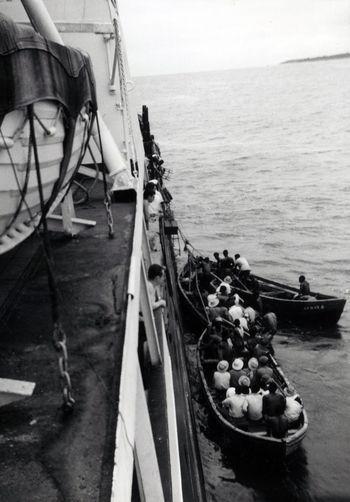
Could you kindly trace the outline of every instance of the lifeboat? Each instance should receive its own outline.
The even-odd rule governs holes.
[[[94,79],[89,58],[80,51],[51,42],[45,39],[30,27],[20,26],[0,13],[0,254],[5,253],[29,236],[40,223],[42,217],[54,209],[67,193],[84,156],[97,110]]]

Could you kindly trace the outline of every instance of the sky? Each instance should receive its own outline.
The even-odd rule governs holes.
[[[276,64],[284,60],[350,52],[350,0],[147,0],[118,0],[120,14],[126,40],[128,56],[132,76],[166,74],[227,69]]]

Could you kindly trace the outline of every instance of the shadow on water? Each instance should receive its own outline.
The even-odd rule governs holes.
[[[223,465],[233,470],[236,477],[236,482],[253,489],[257,500],[265,500],[269,502],[293,502],[297,501],[304,502],[310,502],[313,500],[309,492],[308,483],[307,458],[304,448],[299,448],[288,460],[281,462],[267,459],[262,456],[256,457],[242,453],[238,455],[227,448],[223,448],[222,453]]]
[[[221,461],[222,467],[234,472],[234,477],[230,480],[226,478],[222,480],[241,485],[254,493],[253,500],[261,502],[310,502],[314,501],[309,491],[307,460],[307,454],[302,446],[285,460],[266,457],[263,451],[257,452],[248,449],[248,445],[243,444],[239,445],[228,440],[224,433],[218,429],[216,422],[211,416],[205,413],[206,417],[202,416],[201,429],[207,440],[216,445],[221,452]],[[197,396],[202,406],[202,396]],[[221,500],[221,496],[216,499]]]

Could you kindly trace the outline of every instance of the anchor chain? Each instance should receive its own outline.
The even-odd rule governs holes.
[[[109,237],[111,240],[114,236],[114,227],[113,216],[111,208],[111,199],[109,191],[106,191],[105,196],[104,203],[106,211],[107,217],[107,223],[108,227]]]
[[[30,129],[30,141],[32,142],[34,155],[41,211],[41,222],[43,226],[43,244],[48,276],[48,283],[50,292],[52,316],[54,325],[52,337],[54,346],[59,355],[58,362],[63,399],[63,410],[66,412],[72,412],[75,402],[72,396],[72,389],[70,376],[68,370],[68,355],[66,342],[67,338],[59,319],[58,296],[58,291],[52,264],[52,256],[50,242],[48,236],[48,231],[42,181],[40,169],[40,165],[34,126],[34,108],[32,104],[28,106],[28,113]]]
[[[55,323],[53,331],[53,345],[58,355],[58,365],[59,369],[61,386],[64,404],[63,405],[65,412],[72,411],[75,404],[75,401],[72,395],[72,390],[71,379],[68,370],[68,354],[66,342],[66,335],[62,327],[59,323]]]

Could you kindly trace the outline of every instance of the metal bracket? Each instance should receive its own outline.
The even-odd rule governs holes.
[[[75,217],[75,210],[71,191],[70,189],[61,205],[62,215],[50,214],[47,217],[48,229],[52,231],[63,232],[69,235],[74,236],[87,228],[92,227],[96,225],[96,221],[92,220],[88,220]]]

